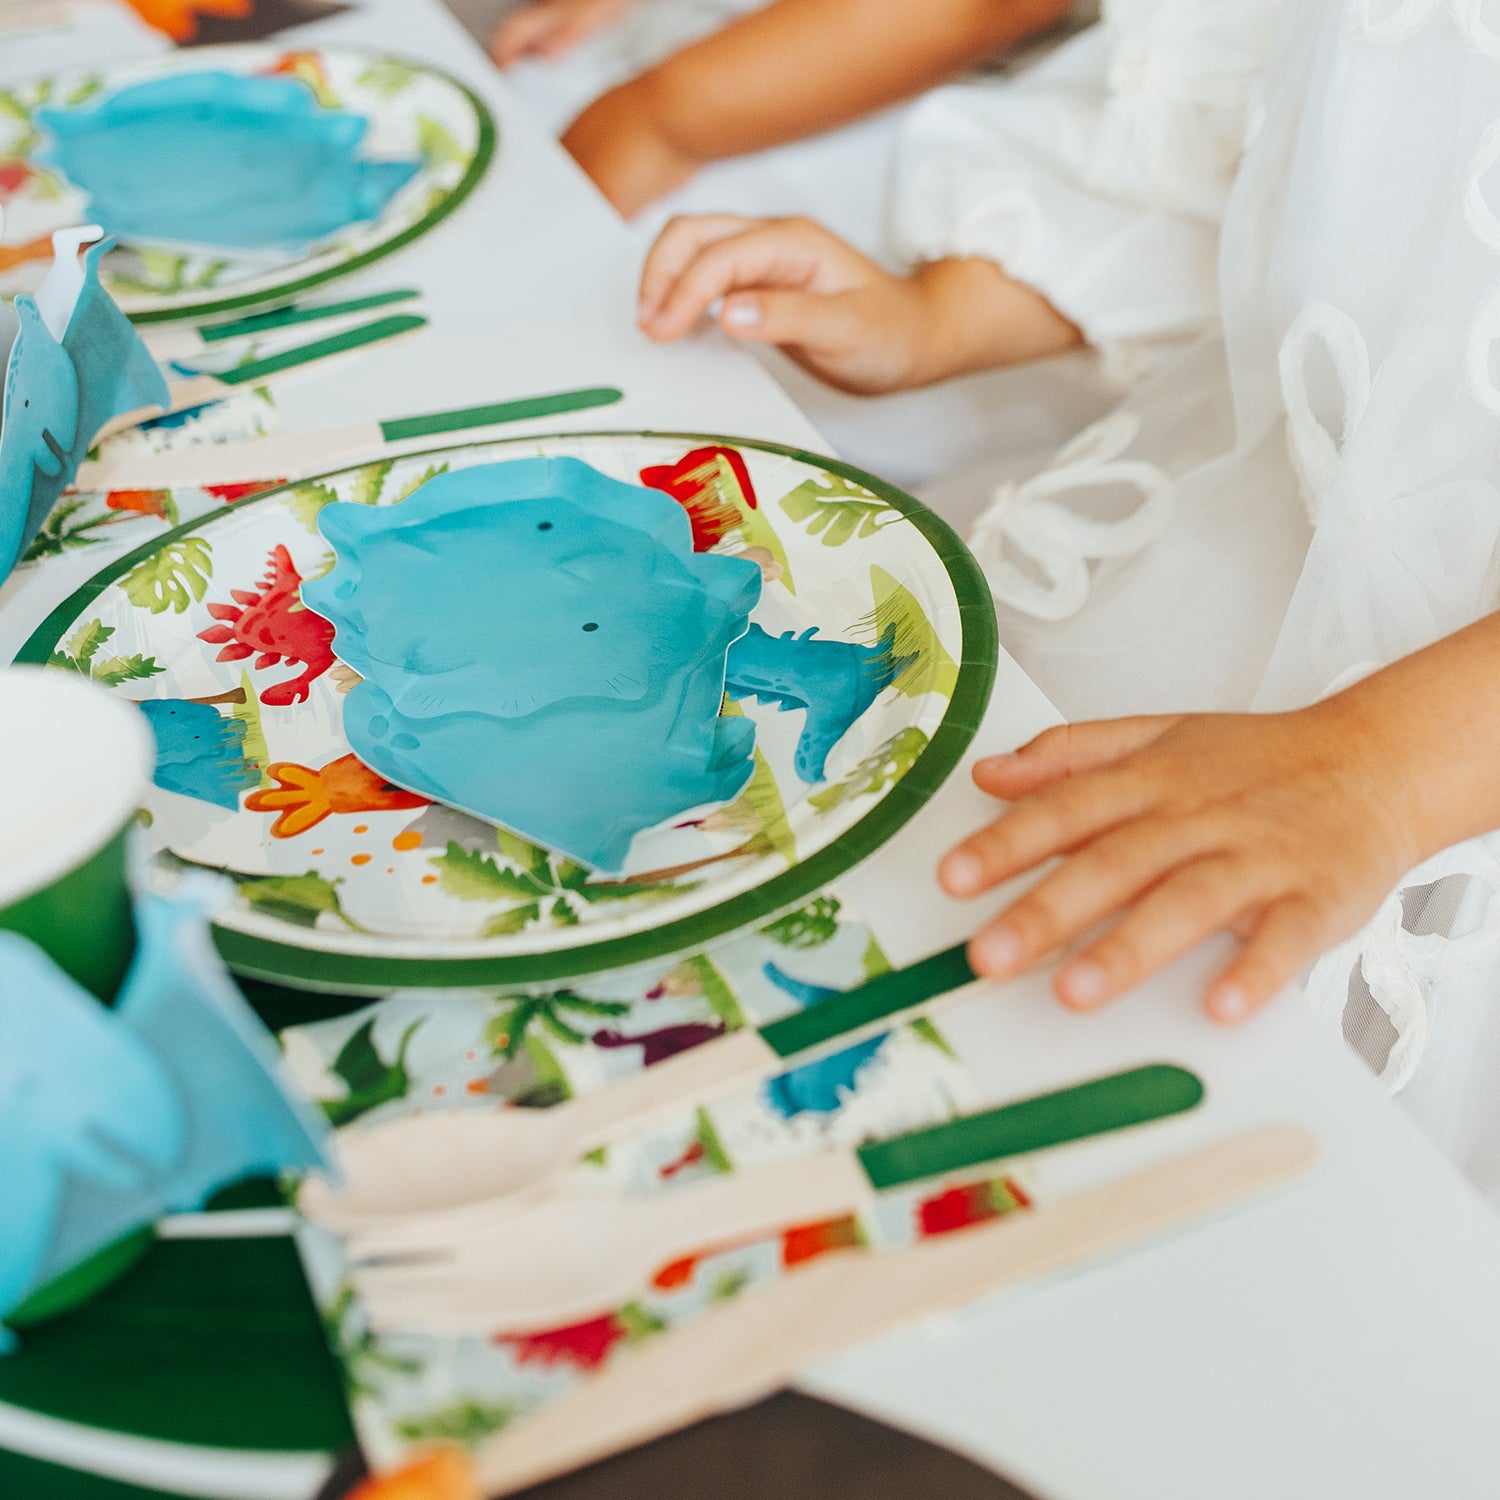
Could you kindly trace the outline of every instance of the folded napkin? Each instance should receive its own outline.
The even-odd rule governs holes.
[[[278,1049],[230,980],[211,942],[203,904],[190,895],[184,898],[143,897],[136,902],[138,949],[115,1006],[106,1008],[63,973],[39,948],[16,934],[0,931],[0,1175],[5,1201],[0,1220],[0,1318],[6,1317],[47,1285],[165,1213],[196,1210],[218,1189],[246,1178],[323,1166],[321,1116],[282,1079]],[[0,1326],[0,1347],[13,1338]]]

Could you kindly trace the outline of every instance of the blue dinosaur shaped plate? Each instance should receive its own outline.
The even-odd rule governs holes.
[[[102,284],[136,321],[207,315],[277,299],[363,267],[418,237],[456,207],[481,178],[494,150],[495,127],[483,104],[460,83],[417,62],[345,49],[289,50],[272,45],[250,44],[170,53],[106,72],[76,72],[14,85],[0,93],[0,161],[4,162],[5,218],[0,295],[32,290],[47,265],[47,241],[53,230],[89,220],[106,224],[119,243],[103,264]]]
[[[987,704],[998,652],[993,606],[978,566],[943,522],[901,491],[840,462],[769,444],[703,435],[593,433],[471,444],[369,464],[215,509],[114,564],[53,613],[19,658],[66,665],[149,707],[160,756],[149,830],[155,879],[169,887],[186,865],[208,867],[233,879],[239,898],[218,918],[220,948],[239,971],[300,987],[350,991],[531,985],[655,960],[767,921],[839,881],[918,812],[963,756]],[[486,758],[516,781],[502,809],[471,794]],[[656,793],[622,822],[614,771],[625,767]],[[437,735],[439,777],[427,781],[408,740]],[[479,701],[467,752],[444,739],[450,722]],[[585,537],[618,526],[625,542],[602,552]],[[541,805],[550,821],[527,825],[526,809]]]
[[[754,724],[721,714],[727,665],[761,593],[762,569],[751,559],[693,550],[690,520],[682,506],[660,490],[610,479],[579,460],[565,456],[480,465],[437,475],[399,507],[335,501],[319,514],[319,528],[338,558],[333,571],[303,585],[302,602],[335,625],[334,651],[364,679],[345,697],[343,729],[359,759],[399,786],[488,819],[601,872],[622,873],[635,835],[701,807],[731,802],[753,776]],[[813,649],[794,637],[784,644],[788,681],[798,678],[799,653]]]

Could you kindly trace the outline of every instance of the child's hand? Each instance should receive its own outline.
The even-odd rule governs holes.
[[[949,259],[924,265],[908,277],[890,273],[822,227],[805,219],[752,220],[728,214],[671,220],[648,255],[641,282],[639,322],[645,334],[662,343],[685,335],[715,302],[723,300],[717,321],[735,339],[776,345],[794,361],[832,386],[857,394],[878,394],[918,387],[964,373],[1058,353],[1082,343],[1079,331],[1036,293],[1007,277],[995,263],[980,259]]]
[[[732,338],[779,345],[792,359],[833,386],[859,393],[884,392],[922,383],[922,351],[932,332],[932,311],[918,281],[891,274],[817,224],[801,219],[759,221],[728,215],[673,219],[649,252],[642,275],[639,317],[641,329],[659,343],[684,336],[715,301],[724,300],[717,319]]]
[[[655,76],[648,73],[608,91],[584,110],[561,137],[561,143],[621,215],[629,219],[651,203],[686,183],[703,163],[687,151],[660,125],[654,92]]]
[[[630,8],[633,0],[533,0],[505,17],[492,34],[490,49],[493,60],[503,69],[527,56],[554,58],[562,55],[590,36],[619,20]]]
[[[970,954],[977,971],[1002,979],[1038,962],[1108,918],[1115,924],[1059,967],[1053,985],[1065,1005],[1085,1011],[1105,1004],[1219,929],[1241,936],[1244,949],[1206,992],[1205,1007],[1217,1021],[1235,1022],[1267,1003],[1317,954],[1356,931],[1425,852],[1413,832],[1400,751],[1348,694],[1291,714],[1145,718],[1085,724],[1050,730],[1014,754],[979,761],[973,774],[979,787],[1016,805],[945,857],[938,874],[950,895],[970,897],[1057,856],[1059,865],[972,940]]]

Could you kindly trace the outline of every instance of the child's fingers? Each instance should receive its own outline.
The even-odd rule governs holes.
[[[738,215],[715,214],[698,216],[677,216],[669,221],[649,251],[643,266],[639,295],[638,319],[643,328],[653,320],[661,305],[686,270],[708,246],[750,228],[758,221]]]
[[[1145,778],[1126,771],[1104,770],[1079,779],[1059,781],[1014,807],[950,851],[939,864],[939,881],[950,895],[961,898],[975,896],[1089,839],[1149,812],[1156,794]]]
[[[794,291],[763,291],[735,294],[726,299],[720,318],[721,325],[735,338],[781,346],[810,346],[825,350],[850,349],[858,347],[860,328],[856,314],[845,299]]]
[[[1058,779],[1110,764],[1151,744],[1180,719],[1176,716],[1144,716],[1062,725],[1049,729],[1013,753],[986,757],[975,763],[972,777],[982,790],[1006,800],[1016,800]]]
[[[1214,849],[1216,831],[1206,818],[1187,823],[1160,821],[1136,823],[1099,838],[1069,858],[1003,912],[975,940],[973,950],[982,973],[997,980],[1022,971],[1084,933],[1156,884],[1165,874]]]
[[[1107,1003],[1187,952],[1209,934],[1226,928],[1244,909],[1265,898],[1268,875],[1240,856],[1221,854],[1193,861],[1179,869],[1138,902],[1111,931],[1060,968],[1053,982],[1058,996],[1069,1007],[1086,1011]]]
[[[498,25],[492,35],[490,46],[491,57],[499,67],[505,68],[532,52],[541,50],[549,36],[558,29],[560,22],[554,8],[545,4],[530,4],[511,14]]]
[[[1295,979],[1305,965],[1325,947],[1331,935],[1323,915],[1306,897],[1289,897],[1271,905],[1237,958],[1225,969],[1205,994],[1205,1008],[1213,1019],[1229,1025],[1238,1022],[1262,1008]]]
[[[680,274],[653,315],[643,318],[642,327],[652,339],[669,340],[688,332],[714,302],[742,289],[804,288],[817,271],[815,249],[781,224],[766,224],[721,238],[702,249]]]

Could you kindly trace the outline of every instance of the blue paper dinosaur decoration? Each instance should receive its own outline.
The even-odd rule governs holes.
[[[417,173],[418,160],[375,161],[358,155],[370,124],[362,114],[322,106],[303,82],[291,77],[243,76],[219,70],[201,70],[150,80],[71,108],[37,110],[37,123],[54,137],[35,157],[88,195],[90,214],[115,236],[239,248],[304,247],[349,225],[377,219],[395,193]]]
[[[344,698],[344,732],[358,757],[391,782],[498,822],[600,870],[621,870],[635,834],[685,810],[735,797],[753,774],[754,725],[742,718],[720,717],[727,650],[744,631],[762,585],[759,568],[745,559],[693,552],[688,514],[666,494],[610,479],[579,460],[560,457],[481,465],[436,476],[398,506],[326,505],[319,528],[336,551],[336,567],[301,590],[306,606],[334,622],[336,653],[365,679]]]
[[[129,321],[98,283],[98,263],[112,243],[104,239],[90,246],[80,270],[76,256],[81,245],[99,236],[96,226],[54,235],[54,266],[34,297],[23,293],[14,300],[16,329],[7,360],[0,409],[0,583],[24,554],[103,427],[115,417],[131,411],[170,404],[166,381]]]
[[[115,1007],[105,1008],[61,972],[37,947],[15,934],[0,932],[0,1260],[0,1318],[50,1282],[122,1237],[166,1213],[197,1209],[217,1189],[248,1177],[323,1166],[324,1125],[317,1113],[280,1083],[276,1047],[231,983],[212,945],[202,912],[192,900],[145,897],[137,901],[138,950]]]

